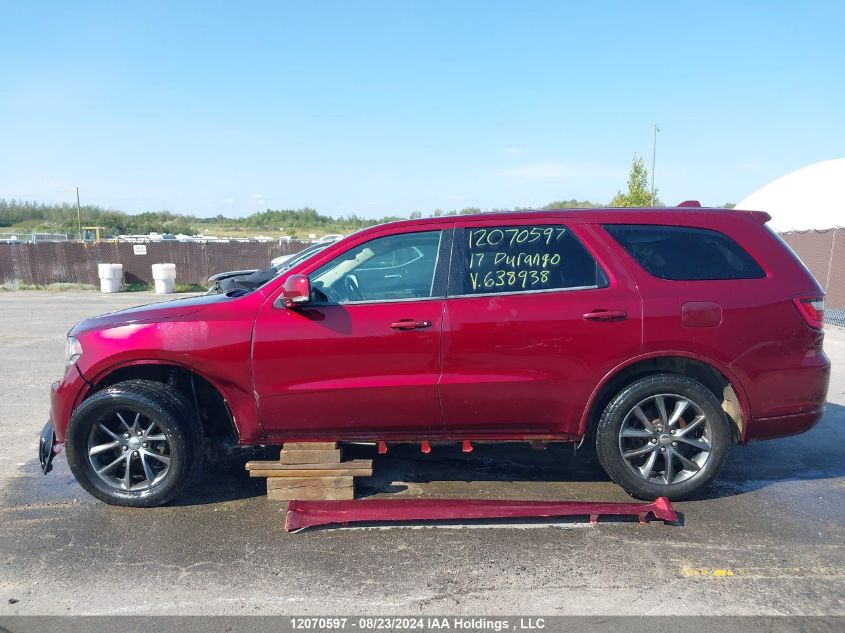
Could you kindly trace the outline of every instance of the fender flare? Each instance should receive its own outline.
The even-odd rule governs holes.
[[[223,387],[215,380],[203,372],[188,364],[171,359],[159,359],[142,358],[121,361],[107,366],[101,369],[91,378],[83,376],[85,384],[78,394],[73,405],[74,412],[81,403],[90,393],[93,387],[107,377],[120,369],[137,366],[172,366],[195,374],[210,384],[220,394],[229,413],[239,438],[243,439],[242,425],[238,422],[243,420],[243,416],[238,413],[245,414],[242,406],[236,407],[232,404],[239,403],[243,400],[249,400],[252,406],[252,414],[263,434],[263,428],[258,417],[256,404],[253,398],[232,398],[231,393]]]
[[[723,364],[709,357],[692,352],[677,350],[662,350],[645,353],[628,359],[608,371],[590,394],[587,402],[583,409],[578,429],[579,435],[586,436],[589,428],[591,413],[599,396],[607,385],[621,372],[631,366],[643,361],[661,358],[685,358],[699,362],[720,373],[726,379],[736,395],[745,422],[751,419],[750,407],[745,389],[736,374],[729,369]],[[744,440],[747,425],[743,424],[741,441]]]

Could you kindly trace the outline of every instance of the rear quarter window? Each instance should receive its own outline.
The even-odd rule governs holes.
[[[754,279],[766,277],[758,262],[733,239],[719,232],[701,228],[652,225],[615,225],[604,225],[605,230],[648,272],[662,279],[682,281],[689,280],[711,280]]]

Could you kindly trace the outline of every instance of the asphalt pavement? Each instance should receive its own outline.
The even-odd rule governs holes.
[[[582,519],[560,521],[314,529],[288,535],[283,529],[285,505],[263,497],[263,480],[250,479],[239,465],[211,468],[173,504],[152,510],[111,507],[92,499],[75,483],[61,455],[52,474],[41,475],[35,456],[37,434],[47,417],[49,384],[61,374],[65,331],[86,316],[157,300],[150,293],[42,292],[0,292],[0,396],[4,410],[0,422],[0,616],[19,614],[374,614],[605,614],[609,615],[738,614],[844,615],[845,603],[845,329],[827,328],[826,348],[834,367],[827,414],[816,428],[801,436],[732,448],[721,476],[699,499],[674,504],[683,517],[679,525],[604,520],[594,527]],[[603,474],[592,453],[561,444],[538,452],[525,445],[479,445],[468,455],[455,446],[435,446],[428,456],[409,444],[378,457],[370,446],[349,447],[348,455],[375,458],[375,476],[360,482],[363,496],[560,499],[630,501],[629,497]]]

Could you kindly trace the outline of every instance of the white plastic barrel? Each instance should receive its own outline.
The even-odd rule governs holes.
[[[98,265],[98,274],[100,281],[100,288],[102,293],[114,293],[119,292],[122,284],[123,274],[123,264],[102,263]]]
[[[155,292],[158,294],[170,294],[175,292],[176,264],[171,263],[152,264],[152,274],[155,286]]]

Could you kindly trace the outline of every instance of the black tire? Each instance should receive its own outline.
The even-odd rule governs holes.
[[[620,391],[607,405],[598,423],[595,444],[599,461],[608,475],[631,495],[639,499],[652,500],[660,496],[681,500],[694,495],[710,483],[718,474],[723,464],[731,439],[729,422],[718,401],[711,391],[695,380],[677,374],[656,374],[637,380]],[[675,425],[665,424],[661,420],[672,417],[666,406],[673,397],[675,406],[686,399],[682,416]],[[664,416],[660,415],[658,400],[663,403]],[[705,419],[693,426],[700,415]],[[651,429],[642,421],[645,417]],[[671,483],[666,483],[667,471]],[[623,425],[626,435],[622,437]],[[679,453],[686,461],[682,463]],[[643,437],[629,437],[636,434]]]
[[[68,462],[75,477],[82,487],[93,496],[109,504],[134,507],[155,507],[166,503],[175,497],[192,481],[202,464],[204,436],[195,411],[181,394],[167,384],[144,380],[128,380],[108,387],[87,398],[74,413],[68,427],[65,447]],[[153,453],[138,446],[131,447],[127,450],[138,449],[147,457],[143,464],[133,464],[132,459],[125,463],[118,463],[116,470],[125,472],[129,463],[129,489],[122,489],[98,475],[92,460],[114,458],[117,463],[123,450],[126,456],[127,447],[119,445],[89,458],[89,444],[94,434],[114,429],[103,429],[100,423],[111,426],[113,416],[127,418],[127,413],[136,414],[140,429],[147,420],[155,434],[148,436],[165,438],[151,445],[158,446],[163,457],[152,459]],[[147,463],[158,469],[155,479],[133,485],[133,472],[145,473]],[[130,437],[128,433],[115,438],[115,445],[124,437]]]

